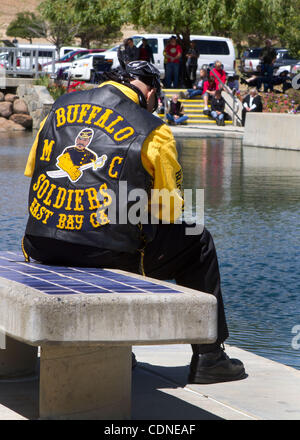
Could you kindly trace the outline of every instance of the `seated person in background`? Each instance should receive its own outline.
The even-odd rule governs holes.
[[[167,109],[167,113],[166,115],[167,119],[170,124],[181,124],[186,121],[188,117],[184,115],[184,108],[182,103],[178,101],[178,95],[173,95],[172,99],[169,101]]]
[[[209,76],[207,81],[204,82],[203,89],[204,108],[203,112],[207,112],[206,113],[209,111],[208,106],[208,104],[212,97],[214,96],[217,89],[216,83],[213,76]]]
[[[215,67],[211,70],[210,75],[215,79],[216,85],[216,90],[217,90],[222,88],[222,84],[217,80],[215,76],[217,76],[221,82],[221,83],[225,84],[226,80],[226,73],[223,69],[223,66],[221,62],[220,61],[216,61],[215,63]]]
[[[192,89],[188,89],[185,95],[185,97],[190,99],[198,95],[202,95],[203,92],[204,82],[207,81],[207,73],[205,69],[201,69],[200,72],[200,76],[198,81],[196,85],[194,85]]]
[[[287,90],[291,88],[292,88],[291,80],[288,70],[285,70],[276,76],[273,76],[272,83],[273,81],[273,85],[282,85],[282,91],[283,93]]]
[[[242,124],[244,127],[245,123],[246,115],[249,112],[262,112],[263,108],[261,98],[255,88],[251,88],[248,95],[243,99],[242,120]]]
[[[163,114],[165,110],[165,94],[161,91],[158,97],[158,102],[157,113],[159,114]]]
[[[223,97],[221,96],[221,92],[220,90],[216,90],[215,94],[212,99],[211,102],[211,115],[213,119],[215,119],[217,125],[221,125],[223,126],[225,125],[224,118],[225,101]]]
[[[257,68],[256,72],[253,72],[252,76],[249,78],[245,78],[241,77],[241,84],[244,84],[250,87],[256,87],[258,91],[260,90],[263,80],[263,75],[261,69],[261,65],[260,63],[257,67]]]
[[[233,93],[235,90],[235,94],[238,95],[240,94],[239,85],[239,76],[237,75],[233,76],[229,76],[227,80],[227,85],[232,91]]]

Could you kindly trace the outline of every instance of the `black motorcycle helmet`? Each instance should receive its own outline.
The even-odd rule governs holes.
[[[160,73],[158,69],[152,64],[146,61],[132,61],[126,65],[125,69],[128,75],[132,78],[140,80],[152,88],[156,89],[158,96],[160,93],[161,86],[160,83]]]
[[[156,89],[155,97],[156,97],[154,108],[152,110],[153,113],[157,108],[158,104],[158,97],[161,91],[160,78],[160,73],[158,69],[152,64],[146,61],[137,60],[139,61],[133,61],[127,64],[124,69],[122,68],[115,69],[109,72],[105,72],[103,75],[104,79],[113,80],[122,83],[126,85],[132,89],[138,94],[140,107],[147,109],[147,103],[145,98],[142,92],[129,81],[136,79],[141,81],[150,87]]]

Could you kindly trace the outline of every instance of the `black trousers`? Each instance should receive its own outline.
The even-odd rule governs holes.
[[[155,239],[146,246],[144,256],[144,271],[147,276],[162,280],[171,280],[175,279],[177,284],[214,295],[217,299],[218,309],[218,337],[215,344],[192,344],[193,354],[205,353],[216,349],[229,335],[225,315],[220,283],[220,276],[217,256],[212,236],[205,227],[202,235],[186,235],[186,224],[181,224],[160,224]],[[94,247],[81,245],[40,237],[24,235],[24,247],[29,256],[38,261],[49,264],[78,266],[116,268],[140,274],[140,266],[141,260],[139,252],[132,254],[101,249]]]

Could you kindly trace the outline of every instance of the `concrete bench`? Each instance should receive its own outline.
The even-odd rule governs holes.
[[[214,296],[175,285],[121,271],[90,268],[57,267],[25,262],[22,255],[15,252],[1,252],[0,257],[0,329],[6,348],[0,350],[0,377],[29,373],[34,370],[37,359],[37,349],[40,345],[40,396],[39,407],[41,419],[130,419],[131,407],[131,345],[194,343],[211,343],[215,341],[217,330],[217,308]]]

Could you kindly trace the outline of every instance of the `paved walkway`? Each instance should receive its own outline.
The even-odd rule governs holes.
[[[132,391],[132,420],[218,420],[222,419],[231,420],[300,420],[300,371],[272,361],[235,347],[226,346],[226,352],[232,357],[238,358],[244,362],[248,377],[239,381],[207,385],[190,385],[186,383],[191,355],[191,349],[189,345],[166,345],[162,346],[137,346],[133,347],[139,364],[133,372]],[[0,420],[36,419],[38,415],[38,377],[20,380],[0,380]]]

